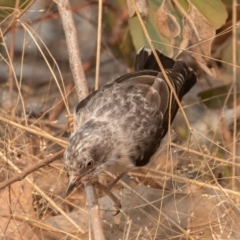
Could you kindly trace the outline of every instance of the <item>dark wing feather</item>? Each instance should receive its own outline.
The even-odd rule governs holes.
[[[93,109],[94,105],[99,108],[101,107],[100,104],[104,104],[104,98],[109,97],[114,88],[123,84],[136,86],[145,85],[149,87],[153,85],[158,72],[150,70],[144,70],[146,71],[142,71],[125,74],[114,81],[105,85],[102,87],[97,91],[95,91],[78,103],[79,104],[75,107],[74,114],[74,129],[82,125],[91,117],[92,113],[93,112],[89,109]],[[156,103],[156,107],[158,106],[157,102],[152,101],[152,104]],[[158,99],[154,98],[151,100],[157,100]]]
[[[176,61],[173,67],[173,69],[167,71],[167,74],[169,79],[173,86],[180,101],[181,101],[183,97],[195,84],[197,80],[197,76],[196,75],[184,62],[180,61]],[[162,137],[164,137],[168,131],[169,121],[169,119],[171,124],[176,115],[179,108],[179,107],[173,95],[169,98],[172,100],[170,104],[170,101],[169,103],[166,110],[167,114],[165,114],[163,121],[163,127],[164,131]],[[164,78],[161,72],[158,76]]]
[[[156,90],[160,97],[160,109],[163,115],[163,120],[162,125],[163,131],[160,138],[164,137],[168,130],[169,120],[172,122],[179,108],[173,95],[171,105],[170,102],[169,93],[170,91],[160,70],[152,52],[149,51],[142,48],[136,56],[136,61],[135,72],[126,74],[118,78],[114,81],[105,85],[97,91],[92,93],[78,104],[75,109],[75,128],[85,123],[91,115],[90,106],[96,104],[101,104],[99,100],[106,98],[105,93],[107,93],[113,89],[118,85],[123,83],[137,86],[142,85],[151,86]],[[166,70],[167,75],[173,86],[177,94],[180,101],[185,94],[193,87],[197,80],[197,75],[183,62],[179,61],[175,61],[172,59],[167,57],[158,51],[157,52],[158,56],[163,66]],[[146,95],[147,98],[158,106],[158,98],[154,92],[149,91]],[[170,112],[170,115],[164,112]],[[170,105],[172,109],[168,109]],[[97,100],[94,101],[95,96]],[[171,116],[171,119],[168,118]]]
[[[136,56],[135,65],[135,71],[139,71],[147,69],[150,70],[152,70],[160,72],[160,69],[153,53],[150,49],[145,49],[143,46],[138,52]],[[156,50],[158,57],[162,64],[164,69],[172,69],[175,63],[176,62],[172,59],[166,56],[159,51]]]

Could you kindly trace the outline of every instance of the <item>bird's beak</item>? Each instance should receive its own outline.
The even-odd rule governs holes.
[[[65,195],[66,197],[69,196],[69,195],[73,190],[77,183],[79,179],[79,177],[74,175],[70,175],[72,176],[69,176],[69,180]]]

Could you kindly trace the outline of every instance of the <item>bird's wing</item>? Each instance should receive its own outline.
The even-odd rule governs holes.
[[[123,75],[112,82],[105,85],[97,91],[92,93],[78,104],[75,109],[74,120],[75,118],[74,125],[75,129],[85,123],[89,118],[93,117],[93,111],[104,106],[105,104],[105,109],[113,107],[113,104],[109,102],[113,99],[113,93],[124,95],[124,85],[134,86],[135,90],[139,88],[145,89],[145,94],[149,103],[156,107],[159,107],[163,115],[168,110],[171,114],[171,123],[174,118],[178,109],[178,106],[173,96],[171,104],[169,102],[169,88],[161,72],[152,52],[143,48],[137,53],[136,59],[135,72]],[[159,58],[178,96],[180,100],[193,86],[197,80],[196,74],[183,62],[174,60],[164,55],[160,52],[156,51]],[[168,131],[169,113],[164,118],[165,133]],[[121,91],[114,91],[118,88],[123,90]]]
[[[146,70],[142,71],[126,74],[120,77],[114,81],[105,85],[97,91],[92,93],[78,104],[75,109],[74,113],[75,117],[74,125],[75,129],[80,126],[84,124],[89,118],[93,117],[93,110],[98,108],[99,109],[108,103],[110,98],[113,100],[115,92],[123,98],[126,91],[130,94],[131,90],[133,95],[137,90],[137,89],[141,89],[142,95],[146,97],[146,99],[150,105],[156,109],[160,108],[164,115],[168,104],[168,97],[169,91],[166,83],[162,78],[158,78],[158,72],[150,70]],[[113,107],[109,105],[109,108]]]

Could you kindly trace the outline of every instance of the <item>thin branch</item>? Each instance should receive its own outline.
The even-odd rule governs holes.
[[[56,120],[59,115],[61,114],[64,109],[64,103],[63,99],[57,103],[56,104],[56,105],[52,110],[49,117],[49,120],[52,121]],[[66,99],[69,96],[72,91],[74,87],[74,83],[72,81],[70,84],[69,82],[67,86],[66,87]],[[83,67],[84,71],[88,71],[91,67],[93,65],[93,61],[90,59],[89,61],[85,62],[83,62]]]
[[[35,1],[36,0],[31,0],[33,1],[29,2],[27,6],[17,15],[7,27],[3,32],[3,36],[4,36],[14,27],[16,23],[23,14],[25,14],[26,11],[32,6]],[[21,7],[24,5],[22,4],[20,7]],[[0,40],[2,37],[1,35],[1,37]]]
[[[89,93],[87,84],[82,64],[80,56],[80,52],[77,39],[77,34],[72,15],[71,7],[68,1],[69,0],[58,0],[56,1],[61,18],[65,34],[69,57],[70,67],[75,85],[77,94],[79,99],[80,100],[84,99]]]
[[[52,13],[45,15],[35,19],[32,19],[25,22],[29,25],[33,25],[37,23],[42,23],[50,20],[59,18],[60,14],[57,12],[52,12]],[[90,2],[82,3],[82,4],[72,7],[71,10],[72,12],[76,13],[80,11],[85,9],[85,8],[93,6],[98,4],[98,1],[92,1]],[[14,23],[20,18],[20,15],[18,15],[18,18],[12,23],[8,26],[7,27],[5,31],[4,29],[4,36],[13,29],[21,29],[22,27],[21,25],[17,25],[17,27]],[[117,13],[117,9],[112,4],[105,2],[103,2],[103,6],[114,13],[115,14]],[[25,8],[23,12],[21,12],[21,16],[24,14],[31,5],[29,4],[30,5],[26,8]],[[5,27],[5,24],[3,23],[2,22],[1,26]],[[32,2],[32,4],[36,1],[34,0]]]
[[[233,142],[232,151],[233,157],[232,161],[233,165],[232,170],[232,190],[236,190],[236,178],[235,180],[236,174],[236,169],[235,165],[236,161],[236,140],[237,118],[236,114],[237,104],[237,67],[236,69],[237,63],[237,30],[236,26],[237,18],[237,1],[235,0],[233,0],[232,7],[232,21],[233,25],[232,32],[232,51],[233,75],[233,95],[234,99],[233,104],[234,113],[233,126]]]
[[[68,0],[56,0],[57,5],[59,10],[63,25],[65,33],[69,56],[70,66],[75,84],[77,93],[79,100],[83,99],[89,94],[80,56],[80,52],[79,50],[76,30],[73,19],[70,5]],[[91,226],[96,240],[97,239],[105,239],[103,232],[102,223],[101,221],[99,209],[96,192],[95,188],[91,185],[85,184],[86,193],[90,210],[90,214]]]
[[[13,121],[2,116],[0,116],[0,122],[3,122],[10,125],[26,131],[41,137],[45,138],[54,142],[60,145],[61,146],[65,147],[67,146],[67,142],[66,141],[53,136],[44,131],[43,130],[36,127],[34,127],[34,129],[31,127],[27,127],[17,123]]]
[[[23,216],[25,215],[9,214],[1,214],[1,219],[9,217],[11,217],[16,220],[26,223],[31,226],[31,227],[35,229],[39,229],[43,231],[46,231],[59,234],[60,233],[61,233],[70,237],[73,239],[80,240],[79,235],[77,235],[74,233],[67,232],[60,228],[59,227],[58,225],[54,226],[50,226],[50,225],[38,220],[28,217]],[[69,239],[71,238],[66,238]]]
[[[85,231],[79,226],[78,226],[76,222],[72,219],[57,205],[56,204],[46,193],[32,181],[29,177],[25,177],[25,179],[28,183],[32,185],[33,189],[39,193],[49,204],[51,206],[57,211],[65,217],[72,225],[76,227],[76,228],[80,233],[84,233]],[[10,166],[16,171],[20,174],[23,172],[10,160],[11,159],[6,158],[5,154],[3,154],[0,150],[0,157]]]
[[[171,141],[171,146],[172,146],[187,152],[192,153],[205,158],[208,161],[216,161],[222,163],[224,165],[230,165],[234,164],[229,160],[231,159],[222,159],[215,156],[206,154],[195,150],[188,147],[181,146],[172,142]],[[236,166],[240,168],[240,164],[239,163],[235,163],[235,167]],[[232,153],[229,151],[228,151],[224,151],[228,154]]]
[[[100,61],[101,45],[101,40],[102,24],[102,0],[99,0],[98,9],[98,25],[97,40],[97,44],[96,61],[96,66],[95,83],[95,90],[98,90],[99,84],[99,77],[100,65]]]
[[[42,48],[42,46],[44,47],[46,51],[49,55],[53,61],[58,72],[60,76],[60,80],[63,84],[63,78],[59,67],[58,64],[51,53],[48,48],[44,42],[40,37],[36,31],[35,31],[26,24],[21,22],[20,22],[23,28],[29,35],[35,44],[43,58],[50,71],[53,78],[58,88],[63,101],[64,102],[67,113],[70,114],[70,113],[66,97],[66,93],[64,88],[62,92],[62,90],[59,84],[59,80],[57,79],[56,75],[53,70]],[[42,44],[40,47],[40,43],[39,45],[38,40]]]
[[[212,184],[206,182],[202,182],[197,180],[191,179],[184,177],[176,175],[177,174],[168,173],[164,171],[148,168],[143,167],[147,171],[149,171],[155,174],[153,178],[158,179],[163,179],[163,176],[178,181],[182,182],[186,184],[192,184],[200,187],[203,188],[211,189],[215,191],[219,194],[218,192],[223,192],[223,191],[228,194],[233,196],[234,197],[239,198],[240,196],[240,192],[225,188],[219,189],[219,187]],[[130,174],[137,177],[140,176],[141,173],[133,172]],[[109,173],[109,172],[106,173],[111,176]],[[123,184],[122,181],[121,183]],[[162,176],[159,176],[160,175]]]
[[[93,186],[86,183],[84,183],[85,188],[89,206],[90,212],[92,229],[93,231],[94,239],[104,240],[105,238],[103,233],[102,222],[99,212],[98,199],[95,188]]]
[[[4,181],[5,182],[0,183],[0,190],[1,190],[6,187],[18,181],[20,181],[26,177],[28,175],[44,166],[48,165],[49,164],[57,159],[61,158],[64,152],[64,149],[61,150],[53,155],[41,161],[38,161],[38,163],[33,165],[33,166],[28,167],[23,171],[17,175],[11,178]],[[37,160],[38,160],[36,157],[32,156],[31,157],[33,158]]]
[[[173,219],[162,211],[152,203],[147,200],[144,196],[136,191],[130,186],[124,182],[122,180],[121,182],[122,186],[129,190],[133,193],[138,197],[148,204],[152,206],[155,210],[171,223],[177,228],[182,231],[183,235],[184,233],[186,237],[187,235],[187,239],[189,239],[193,240],[194,239],[190,236],[188,231],[186,230],[179,224]],[[105,172],[108,173],[106,174],[114,178],[114,175],[109,172]]]

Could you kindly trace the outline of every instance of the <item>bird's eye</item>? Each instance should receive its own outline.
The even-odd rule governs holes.
[[[89,160],[86,164],[87,167],[89,168],[93,166],[94,161],[93,160]]]

